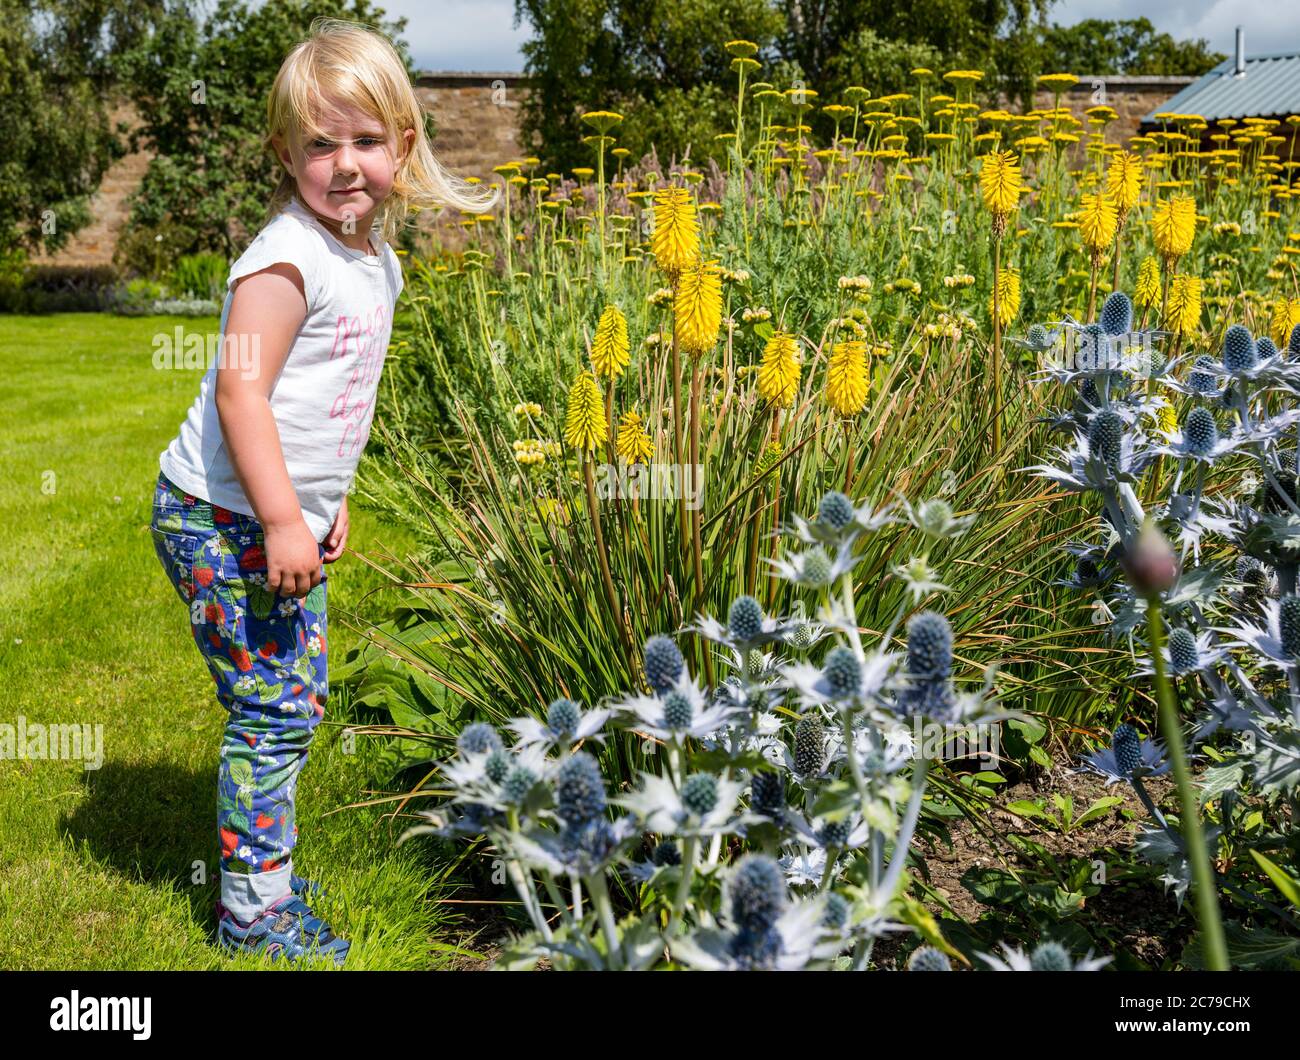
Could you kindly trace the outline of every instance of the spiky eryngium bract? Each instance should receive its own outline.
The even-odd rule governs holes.
[[[509,773],[502,784],[502,796],[508,802],[515,804],[522,803],[537,782],[538,778],[532,771],[524,767],[516,766]]]
[[[644,647],[644,666],[647,681],[655,692],[662,693],[672,688],[683,674],[685,665],[683,656],[677,644],[667,636],[660,634],[648,638]]]
[[[501,783],[508,774],[511,768],[510,757],[502,748],[491,752],[484,764],[484,769],[488,779],[497,784]]]
[[[1193,391],[1203,394],[1209,393],[1215,390],[1217,385],[1216,377],[1213,373],[1216,366],[1212,358],[1206,355],[1197,356],[1193,369],[1188,376],[1188,385]]]

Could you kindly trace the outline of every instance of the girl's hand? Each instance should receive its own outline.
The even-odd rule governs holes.
[[[326,552],[323,558],[325,563],[331,563],[337,560],[345,550],[349,529],[349,516],[346,495],[325,540]]]
[[[267,587],[271,592],[290,597],[305,597],[321,579],[322,570],[320,562],[319,544],[304,520],[300,518],[295,522],[284,524],[264,524],[264,533],[268,573]]]

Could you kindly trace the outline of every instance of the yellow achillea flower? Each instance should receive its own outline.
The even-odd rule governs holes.
[[[616,305],[610,304],[605,307],[599,320],[592,346],[592,359],[597,375],[608,378],[617,378],[629,364],[629,344],[626,318]]]
[[[1177,333],[1188,334],[1196,330],[1199,325],[1202,307],[1202,293],[1203,281],[1199,278],[1179,274],[1171,279],[1165,325],[1167,329]]]
[[[652,252],[660,268],[671,277],[699,259],[699,231],[695,205],[688,189],[668,186],[654,194],[654,226],[651,242]]]
[[[1017,271],[1010,269],[1000,269],[996,280],[998,299],[998,320],[1001,327],[1006,328],[1019,313],[1021,292],[1020,277]],[[994,312],[994,300],[991,293],[988,305],[991,317]]]
[[[567,444],[583,450],[592,450],[605,439],[607,428],[607,423],[599,389],[594,376],[590,371],[582,371],[570,389],[564,431],[564,438]]]
[[[1000,237],[1005,228],[1007,215],[1018,206],[1021,186],[1021,175],[1018,156],[1013,152],[995,152],[981,156],[983,162],[980,172],[981,192],[984,204],[993,216],[994,235]]]
[[[1080,231],[1084,244],[1092,253],[1094,266],[1098,264],[1101,252],[1110,246],[1114,240],[1117,226],[1117,213],[1115,205],[1105,194],[1099,192],[1081,195],[1082,212],[1079,219]]]
[[[1121,218],[1127,214],[1137,202],[1140,196],[1143,176],[1143,169],[1141,157],[1133,152],[1118,151],[1112,156],[1106,171],[1106,191],[1114,202]]]
[[[1158,263],[1155,257],[1148,256],[1140,263],[1134,294],[1134,301],[1137,306],[1148,307],[1155,304],[1160,299],[1160,272]]]
[[[674,307],[674,328],[678,336],[680,348],[693,356],[701,356],[710,350],[716,342],[721,324],[722,301],[721,296],[721,271],[716,261],[695,263],[683,269],[679,276]]]
[[[777,331],[768,340],[765,346],[758,375],[758,389],[762,397],[780,406],[787,406],[792,402],[799,383],[801,368],[800,346],[797,339],[789,333]]]
[[[1270,336],[1279,348],[1285,348],[1289,341],[1293,328],[1300,324],[1300,298],[1289,298],[1282,296],[1274,304],[1270,319]]]
[[[616,453],[630,464],[646,463],[653,454],[654,446],[650,436],[644,427],[641,416],[636,411],[628,411],[622,416],[617,434],[616,445]]]
[[[829,404],[843,416],[851,416],[861,411],[865,404],[868,388],[866,366],[867,358],[866,343],[860,339],[832,343],[826,378],[826,394]]]
[[[1191,195],[1179,194],[1157,202],[1151,221],[1152,232],[1157,248],[1164,257],[1175,260],[1190,251],[1196,228],[1196,203]]]

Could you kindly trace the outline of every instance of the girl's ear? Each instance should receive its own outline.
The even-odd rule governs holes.
[[[401,155],[399,159],[399,165],[404,162],[408,158],[415,139],[416,134],[414,129],[408,128],[403,131],[403,147]]]
[[[277,134],[272,137],[272,144],[281,163],[287,172],[292,176],[295,176],[292,157],[285,144],[283,137]]]

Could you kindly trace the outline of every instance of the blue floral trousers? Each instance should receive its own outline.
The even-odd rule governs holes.
[[[281,596],[268,590],[265,542],[261,524],[252,516],[220,507],[184,492],[160,472],[155,491],[151,527],[156,554],[188,612],[193,638],[210,671],[218,700],[228,713],[220,754],[217,793],[217,819],[223,904],[236,918],[248,923],[290,890],[291,855],[297,836],[294,811],[296,783],[327,701],[326,580],[324,564],[320,582],[303,598]]]

